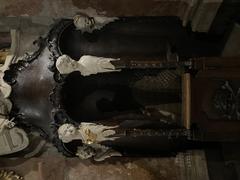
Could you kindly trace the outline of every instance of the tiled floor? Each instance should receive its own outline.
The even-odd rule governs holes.
[[[81,180],[137,180],[178,180],[177,163],[174,158],[168,158],[152,159],[148,158],[138,159],[131,159],[127,158],[119,159],[112,159],[111,161],[100,163],[95,163],[88,160],[80,160],[77,158],[72,158],[68,159],[61,156],[47,156],[36,158],[32,158],[27,160],[21,159],[16,160],[12,159],[0,159],[0,169],[5,169],[14,170],[21,175],[24,176],[25,180]]]

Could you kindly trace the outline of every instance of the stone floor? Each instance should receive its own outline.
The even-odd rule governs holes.
[[[77,179],[86,180],[152,180],[182,180],[184,179],[180,172],[181,168],[180,163],[174,158],[143,158],[139,159],[133,158],[129,158],[113,159],[106,162],[99,163],[93,162],[89,160],[80,160],[77,158],[67,158],[60,156],[55,155],[53,156],[45,156],[36,158],[26,159],[0,159],[0,169],[5,169],[14,170],[25,178],[25,180],[79,180]]]
[[[92,160],[82,160],[78,158],[69,158],[62,156],[52,145],[48,144],[44,148],[45,150],[38,157],[28,158],[10,158],[4,157],[0,158],[0,169],[14,170],[17,173],[24,177],[25,180],[98,180],[208,180],[207,164],[204,151],[191,151],[183,153],[180,153],[172,157],[162,157],[154,158],[149,157],[145,158],[127,157],[117,157],[109,159],[103,162],[95,162]]]
[[[177,172],[172,169],[173,166],[176,166],[174,159],[167,159],[169,158],[161,159],[125,159],[118,161],[113,160],[110,162],[98,163],[94,163],[88,160],[84,161],[74,158],[68,159],[63,157],[55,156],[45,156],[47,157],[33,158],[27,160],[21,159],[16,160],[4,159],[0,160],[1,164],[1,168],[9,169],[14,170],[18,173],[24,176],[25,180],[75,180],[79,179],[84,180],[99,180],[103,179],[114,180],[119,180],[123,179],[127,180],[131,180],[135,179],[142,180],[148,179],[149,180],[178,180]]]

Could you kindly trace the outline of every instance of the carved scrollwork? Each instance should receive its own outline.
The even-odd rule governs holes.
[[[20,72],[24,69],[28,67],[30,63],[34,61],[41,53],[45,47],[46,45],[46,39],[41,37],[39,39],[33,42],[33,44],[38,46],[38,49],[34,52],[32,54],[26,53],[23,57],[22,59],[18,60],[19,61],[15,64],[11,64],[9,67],[9,68],[10,69],[5,71],[4,80],[10,85],[12,85],[16,83],[16,80],[19,72]]]
[[[223,117],[228,119],[231,120],[240,120],[240,88],[237,88],[237,90],[234,90],[234,89],[229,81],[225,81],[224,84],[222,84],[216,92],[213,99],[213,106],[217,112],[223,116]]]
[[[59,37],[60,38],[62,33],[65,29],[66,28],[73,23],[73,20],[68,20],[64,19],[66,20],[60,20],[52,29],[49,33],[47,39],[47,44],[48,48],[51,53],[50,60],[54,62],[53,63],[51,67],[48,68],[53,72],[54,72],[54,80],[58,83],[63,82],[65,77],[66,76],[61,75],[57,70],[55,65],[58,57],[60,57],[62,54],[60,50],[58,45],[59,41]]]

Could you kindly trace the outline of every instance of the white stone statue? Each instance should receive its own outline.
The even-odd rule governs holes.
[[[0,67],[0,135],[7,126],[7,128],[11,128],[15,125],[12,120],[8,120],[8,118],[7,118],[10,112],[12,107],[12,103],[11,102],[8,98],[11,92],[11,86],[6,83],[3,79],[4,73],[8,68],[11,63],[12,57],[13,56],[7,56],[6,60],[5,60],[3,65],[1,66]]]
[[[29,144],[29,140],[25,131],[24,130],[17,127],[14,127],[15,125],[12,118],[10,121],[7,117],[1,116],[0,119],[0,156],[14,153],[18,152],[26,148]]]
[[[0,96],[4,96],[2,97],[7,98],[10,96],[12,90],[10,85],[6,83],[3,79],[4,75],[5,74],[0,71],[0,93],[1,95]]]
[[[111,61],[115,61],[120,59],[106,58],[93,56],[87,55],[82,56],[79,61],[76,61],[72,59],[68,56],[67,55],[63,55],[59,57],[56,62],[56,67],[60,73],[61,74],[68,74],[75,71],[79,71],[80,72],[82,76],[88,76],[92,74],[102,73],[109,72],[120,71],[115,68],[114,65],[112,65]]]
[[[116,139],[119,137],[114,137],[115,133],[115,130],[113,130],[119,126],[108,126],[100,125],[93,123],[81,123],[78,128],[71,124],[63,124],[63,125],[59,127],[58,131],[59,139],[60,139],[65,143],[72,142],[70,141],[77,140],[83,140],[81,141],[85,144],[88,144],[99,143],[103,141],[111,141]]]
[[[79,158],[83,159],[87,159],[93,157],[95,161],[101,161],[113,156],[121,156],[121,153],[118,152],[108,147],[101,145],[100,143],[104,141],[112,141],[119,138],[120,137],[114,136],[116,133],[114,129],[118,127],[119,126],[106,126],[93,123],[81,123],[79,127],[75,127],[74,125],[70,124],[63,124],[63,125],[59,127],[58,132],[59,139],[61,139],[63,143],[68,143],[74,140],[81,140],[83,143],[83,145],[78,147],[77,153],[76,154]]]
[[[14,118],[13,118],[9,120],[9,118],[8,116],[12,107],[12,104],[9,99],[5,99],[2,97],[0,97],[0,148],[0,156],[3,155],[11,154],[22,150],[26,148],[29,144],[29,140],[24,130],[17,127],[15,127],[15,123],[13,122]]]
[[[75,15],[73,19],[74,25],[75,25],[77,30],[81,30],[83,32],[90,32],[90,34],[93,30],[98,29],[98,30],[105,26],[105,25],[118,19],[117,17],[108,17],[98,16],[90,17],[82,15]]]
[[[0,134],[0,156],[14,153],[18,152],[26,148],[29,144],[29,140],[25,131],[19,128],[15,127],[11,128],[7,128],[5,127],[3,131]]]

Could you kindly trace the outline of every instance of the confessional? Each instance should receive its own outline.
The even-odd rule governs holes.
[[[60,20],[50,31],[48,35],[33,42],[40,48],[35,52],[25,56],[15,64],[10,65],[9,69],[5,73],[4,79],[13,88],[9,99],[13,102],[13,107],[10,113],[10,117],[14,117],[17,124],[27,131],[37,131],[45,138],[54,144],[59,150],[68,156],[75,156],[78,147],[84,145],[79,139],[68,143],[63,143],[58,136],[58,128],[65,123],[70,123],[77,126],[84,121],[108,126],[117,125],[116,133],[121,137],[117,140],[102,142],[102,145],[113,148],[125,155],[154,155],[167,154],[188,149],[204,147],[204,142],[229,141],[239,141],[239,120],[238,95],[240,91],[238,86],[239,76],[239,58],[220,58],[219,56],[224,45],[224,40],[220,38],[209,38],[209,36],[192,32],[189,28],[182,27],[180,20],[174,17],[124,17],[105,25],[102,29],[91,32],[82,32],[76,29],[71,19]],[[64,54],[77,60],[84,55],[89,55],[110,58],[119,58],[120,60],[113,63],[115,67],[120,68],[121,72],[101,73],[84,77],[78,72],[65,75],[60,74],[55,66],[57,58]]]

